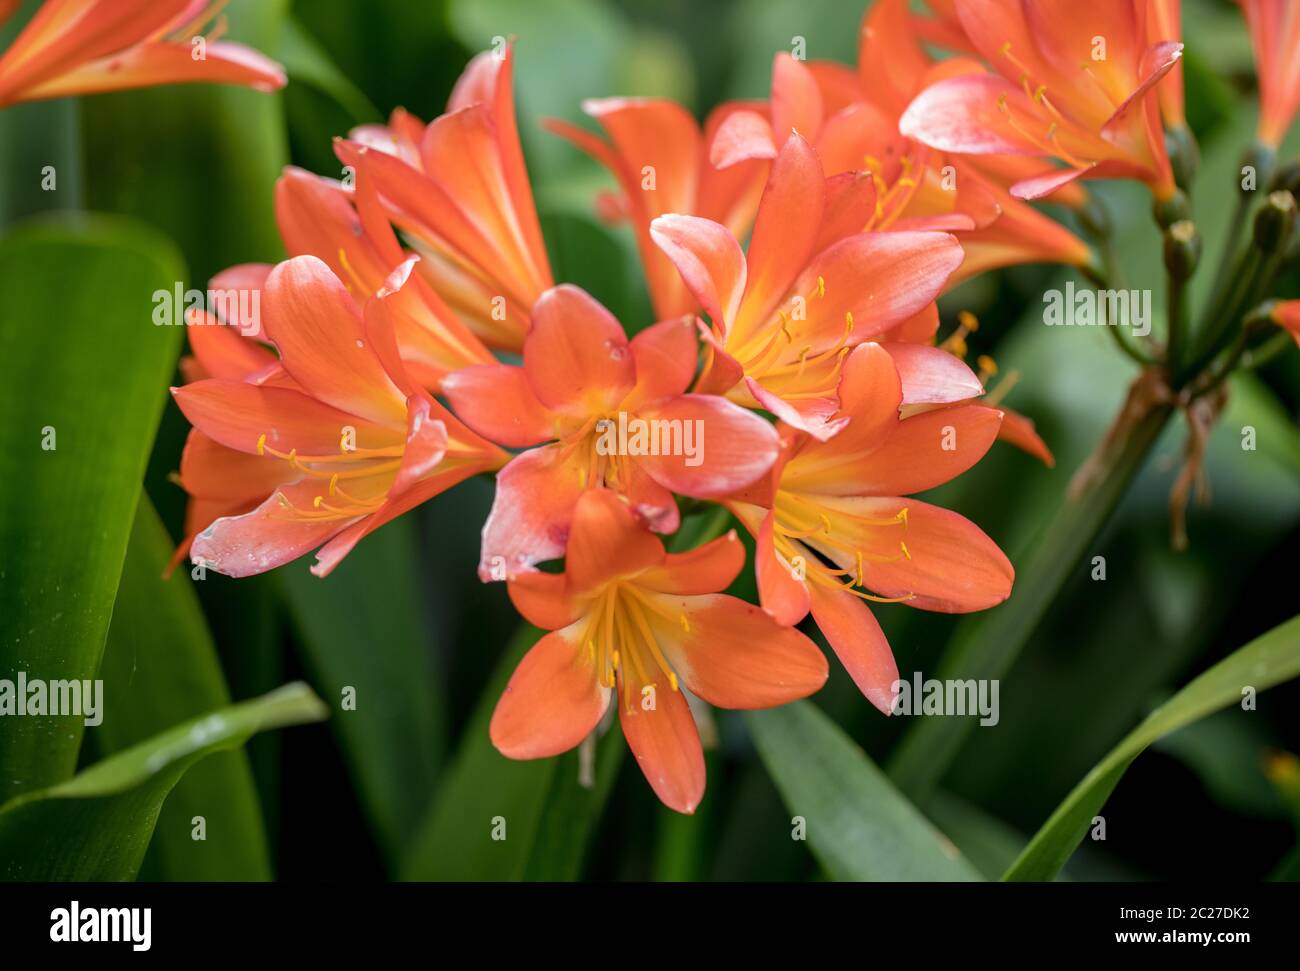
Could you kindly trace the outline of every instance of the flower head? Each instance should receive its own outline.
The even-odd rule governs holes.
[[[694,322],[689,318],[660,322],[629,341],[617,319],[577,286],[563,285],[546,292],[533,309],[531,329],[523,347],[523,366],[499,364],[468,368],[446,378],[443,388],[455,412],[467,425],[490,440],[511,447],[528,447],[498,474],[496,496],[484,530],[479,573],[485,579],[506,579],[562,554],[576,503],[587,489],[605,486],[625,496],[635,511],[658,532],[673,533],[680,522],[673,494],[713,499],[753,483],[768,471],[777,454],[777,433],[767,421],[715,395],[685,393],[695,372],[699,352]]]
[[[512,87],[512,48],[499,52],[482,52],[471,61],[454,87],[444,114],[422,128],[412,115],[396,112],[387,131],[369,125],[354,132],[352,140],[335,142],[339,159],[356,170],[359,180],[370,179],[386,213],[425,259],[420,268],[438,292],[488,344],[518,351],[528,330],[529,311],[553,282],[517,132]]]
[[[1040,198],[1079,178],[1136,178],[1148,183],[1157,199],[1166,200],[1176,189],[1165,145],[1156,87],[1181,58],[1182,44],[1158,34],[1163,19],[1152,16],[1146,0],[1098,0],[1084,4],[1062,0],[954,0],[955,11],[971,44],[996,73],[974,70],[937,80],[915,98],[900,118],[901,133],[940,150],[974,155],[1007,154],[1053,158],[1066,166],[1018,183],[1010,190],[1017,198]]]
[[[195,536],[190,549],[192,560],[234,577],[264,572],[322,546],[312,572],[325,576],[367,533],[473,474],[501,467],[507,455],[466,428],[408,378],[400,358],[386,304],[408,280],[395,273],[389,286],[359,308],[341,281],[320,260],[302,255],[279,265],[265,278],[263,297],[266,336],[280,353],[261,370],[237,376],[244,365],[269,354],[229,343],[241,338],[225,335],[225,358],[200,343],[195,355],[212,376],[172,390],[178,405],[200,435],[189,441],[180,479],[194,497],[208,501],[200,510],[232,509],[262,498],[252,510],[215,519]]]
[[[210,82],[242,85],[269,92],[285,86],[284,69],[256,51],[239,44],[218,40],[225,22],[204,38],[199,29],[214,18],[224,3],[211,0],[47,0],[0,58],[0,107],[14,103],[175,83]],[[0,22],[17,6],[0,4]]]
[[[614,697],[625,739],[660,800],[678,812],[693,813],[705,788],[705,768],[700,741],[683,688],[716,707],[742,709],[767,708],[805,697],[821,687],[827,676],[826,660],[806,636],[780,625],[758,608],[722,593],[744,566],[744,548],[733,532],[688,553],[667,555],[658,539],[645,530],[623,501],[606,489],[585,491],[575,508],[564,574],[532,573],[515,578],[508,587],[512,600],[526,619],[550,632],[534,646],[515,671],[490,720],[493,745],[510,758],[545,758],[573,748],[594,731]]]
[[[762,198],[747,255],[725,226],[703,218],[672,214],[653,221],[650,234],[673,262],[711,319],[708,356],[697,390],[728,395],[743,404],[765,408],[786,422],[821,438],[831,437],[846,421],[838,413],[836,389],[843,360],[854,345],[880,336],[928,310],[962,259],[961,247],[950,234],[934,232],[858,232],[876,202],[869,178],[825,180],[816,152],[799,134],[792,134],[777,154]]]
[[[963,363],[939,349],[900,345],[892,351],[871,342],[857,347],[846,361],[840,395],[846,412],[853,416],[845,429],[825,443],[789,428],[783,437],[784,451],[767,482],[728,501],[728,506],[757,539],[756,567],[761,604],[779,623],[797,624],[809,611],[863,694],[884,713],[891,711],[897,668],[889,646],[867,603],[900,602],[931,611],[964,612],[991,607],[1009,596],[1014,574],[1010,562],[985,534],[960,515],[907,496],[947,482],[979,461],[997,435],[1002,416],[997,410],[964,402],[933,408],[963,397]]]

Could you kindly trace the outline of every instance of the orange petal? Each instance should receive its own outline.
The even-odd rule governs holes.
[[[404,431],[375,424],[327,405],[297,390],[254,385],[239,381],[209,379],[173,389],[172,393],[181,410],[195,427],[226,447],[249,453],[257,453],[259,437],[264,435],[267,446],[286,453],[293,449],[312,455],[330,455],[341,452],[340,443],[346,427],[356,428],[358,448],[379,448],[399,444],[405,439]]]
[[[548,411],[535,396],[522,367],[500,364],[470,367],[450,374],[442,381],[442,389],[456,414],[475,431],[492,441],[508,447],[528,447],[554,438],[555,434]]]
[[[509,582],[508,590],[511,601],[524,619],[538,627],[549,630],[557,630],[574,622],[580,614],[579,605],[567,594],[567,581],[563,574],[539,572],[520,574]]]
[[[286,502],[299,509],[310,509],[313,500],[322,490],[318,479],[284,486],[250,513],[218,519],[197,535],[191,547],[191,559],[227,576],[244,577],[266,572],[312,551],[355,520],[325,521],[296,517],[286,508]]]
[[[672,262],[715,326],[725,330],[735,318],[746,286],[746,258],[738,242],[725,227],[711,220],[688,215],[670,214],[655,218],[650,227],[651,237]]]
[[[578,622],[547,634],[526,654],[509,681],[494,711],[490,725],[490,736],[495,747],[505,756],[516,759],[542,758],[560,754],[576,746],[593,731],[608,707],[610,690],[598,682],[594,663],[582,638],[585,623]]]
[[[714,133],[709,152],[709,162],[715,169],[725,169],[747,161],[772,159],[776,156],[778,149],[778,140],[768,119],[758,112],[750,110],[738,110],[729,114],[723,119]]]
[[[264,291],[264,314],[267,336],[279,350],[283,367],[304,389],[325,403],[375,421],[406,423],[405,395],[397,387],[365,340],[364,324],[359,309],[340,282],[323,262],[312,256],[298,256],[279,264],[268,277]]]
[[[570,589],[577,595],[596,590],[617,579],[631,577],[664,562],[665,554],[662,543],[640,523],[624,501],[612,491],[597,488],[586,490],[576,502],[566,549],[566,574]]]
[[[252,501],[260,502],[282,485],[300,478],[302,474],[284,462],[231,449],[214,441],[196,429],[191,429],[182,452],[179,475],[181,485],[191,497],[237,505]]]
[[[944,350],[920,344],[893,342],[881,345],[892,358],[901,380],[904,405],[928,403],[949,403],[983,395],[984,389],[978,377],[961,359]]]
[[[805,582],[795,577],[795,565],[786,560],[776,549],[773,540],[773,532],[775,525],[775,513],[768,511],[756,538],[756,573],[760,602],[764,610],[783,626],[792,626],[803,620],[810,608],[809,591]]]
[[[771,172],[761,200],[747,255],[747,282],[735,329],[738,337],[749,335],[754,327],[767,322],[813,254],[813,247],[819,232],[826,199],[826,183],[817,154],[797,132],[787,140],[772,165]]]
[[[760,608],[722,593],[697,596],[654,595],[657,604],[668,613],[684,615],[686,623],[677,627],[664,617],[656,617],[656,633],[667,660],[691,691],[714,706],[732,709],[756,709],[776,706],[808,696],[822,687],[828,675],[825,657],[804,634],[779,624]]]
[[[195,359],[204,377],[239,380],[263,370],[277,362],[277,357],[261,344],[242,336],[235,327],[223,323],[203,311],[199,311],[188,316],[186,333]]]
[[[549,290],[540,297],[533,309],[533,323],[524,344],[524,369],[535,395],[547,407],[575,414],[594,414],[616,407],[636,384],[635,367],[626,336],[619,322],[596,300],[575,285],[563,284]]]
[[[86,63],[19,92],[22,100],[46,99],[78,94],[93,94],[166,84],[189,83],[219,83],[246,86],[262,92],[273,92],[285,86],[286,78],[283,68],[257,51],[235,42],[207,43],[204,58],[195,60],[190,43],[159,43],[142,43],[123,52]]]
[[[642,707],[641,683],[632,678],[627,700],[619,705],[620,721],[625,738],[642,772],[661,801],[670,808],[683,814],[692,814],[703,796],[706,779],[702,747],[691,711],[681,691],[671,691],[667,684],[656,685],[655,708],[648,710]],[[626,665],[620,671],[620,679],[629,677]]]
[[[523,452],[512,459],[497,475],[495,497],[482,533],[479,575],[484,582],[509,578],[534,569],[536,563],[560,557],[564,552],[574,507],[585,486],[580,465],[564,460],[562,449],[556,445],[545,445]]]
[[[792,133],[797,133],[810,140],[816,141],[825,115],[822,99],[816,80],[804,63],[785,52],[779,52],[774,57],[772,73],[771,109],[773,138],[777,145],[784,145]]]
[[[999,439],[1010,443],[1038,459],[1049,468],[1053,468],[1055,464],[1054,456],[1041,437],[1036,432],[1034,422],[1027,417],[1010,409],[1002,408],[1003,418],[998,435]]]
[[[756,481],[770,470],[779,450],[777,433],[771,424],[752,412],[716,396],[688,394],[665,398],[640,408],[635,417],[649,423],[650,434],[664,454],[635,456],[634,462],[662,485],[678,494],[705,499],[726,496]]]
[[[888,716],[892,711],[899,678],[897,665],[887,640],[870,609],[858,598],[846,592],[832,590],[812,583],[811,609],[817,625],[858,688],[877,709]]]
[[[669,553],[663,565],[647,569],[637,580],[638,585],[649,590],[670,594],[692,595],[718,592],[726,589],[735,579],[743,567],[745,559],[745,549],[734,530],[729,530],[726,534],[685,553]]]
[[[662,321],[639,332],[631,341],[631,349],[636,369],[637,385],[635,394],[638,400],[651,401],[662,397],[684,393],[695,375],[699,356],[699,343],[697,333],[697,317],[685,316],[680,318]]]
[[[963,613],[995,606],[1010,595],[1014,572],[1011,563],[987,535],[959,514],[917,500],[892,497],[819,498],[820,503],[831,511],[836,541],[881,560],[865,559],[865,587],[887,597],[914,596],[908,603],[921,609],[950,613]],[[857,570],[856,558],[850,552],[822,550],[843,569]],[[876,525],[897,515],[905,507],[907,512],[906,528]],[[906,542],[910,556],[889,560],[898,556],[900,539]]]

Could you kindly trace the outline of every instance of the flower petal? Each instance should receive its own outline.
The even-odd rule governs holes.
[[[616,579],[631,577],[664,562],[665,554],[661,541],[646,529],[617,494],[607,489],[588,489],[576,501],[566,548],[566,574],[570,591],[578,595],[597,589]]]
[[[543,293],[533,308],[532,325],[524,344],[524,368],[529,382],[538,399],[548,407],[576,414],[593,414],[616,406],[633,388],[636,380],[635,367],[625,334],[619,322],[600,303],[575,285],[563,284]]]
[[[868,606],[850,593],[834,590],[811,584],[811,607],[814,620],[859,690],[878,710],[887,715],[891,714],[897,692],[896,683],[899,679],[897,665],[886,637]]]
[[[542,758],[557,755],[575,747],[595,729],[609,704],[610,689],[599,683],[594,664],[581,637],[586,623],[580,621],[547,634],[527,653],[514,672],[494,710],[490,725],[490,736],[495,747],[505,756],[516,759]]]
[[[469,367],[450,374],[443,380],[442,389],[456,414],[472,429],[492,441],[504,446],[515,448],[531,446],[555,437],[549,413],[535,395],[522,367],[502,364]]]
[[[378,422],[406,423],[406,399],[366,342],[361,312],[343,285],[323,261],[311,256],[298,256],[278,265],[267,278],[264,293],[264,313],[267,336],[280,352],[282,366],[308,393],[335,407]]]
[[[726,589],[736,578],[744,566],[745,550],[734,529],[726,534],[685,553],[669,553],[664,563],[641,574],[636,583],[643,588],[666,594],[692,595],[718,592]]]
[[[777,140],[769,120],[755,110],[737,110],[727,115],[718,126],[709,148],[709,162],[715,169],[725,169],[746,161],[772,159],[778,152]]]
[[[482,543],[478,573],[483,582],[506,579],[534,569],[536,563],[563,556],[574,508],[585,486],[581,478],[582,468],[564,459],[562,449],[556,445],[546,445],[518,454],[497,475],[494,501],[482,531]]]
[[[773,707],[808,696],[822,687],[828,675],[825,657],[803,633],[781,625],[760,608],[722,593],[698,596],[656,595],[656,601],[666,612],[684,615],[687,625],[675,626],[663,617],[656,617],[656,633],[666,658],[689,689],[708,703],[727,709],[756,709]]]
[[[508,590],[511,601],[524,619],[538,627],[548,630],[557,630],[574,622],[580,616],[579,605],[567,594],[567,581],[563,574],[539,572],[520,574],[509,582]]]
[[[806,584],[795,576],[795,565],[786,560],[775,548],[773,537],[775,514],[769,511],[764,519],[756,540],[755,558],[757,582],[761,606],[782,626],[792,626],[803,620],[810,610],[809,590]]]
[[[662,321],[643,330],[633,337],[630,345],[636,369],[636,396],[638,400],[647,401],[685,392],[695,374],[699,358],[699,342],[697,332],[697,318],[689,316]]]
[[[633,677],[629,686],[624,692],[630,700],[619,705],[620,721],[625,738],[642,772],[661,801],[671,809],[684,814],[692,814],[703,796],[706,776],[702,749],[692,713],[682,692],[669,690],[666,684],[656,686],[654,708],[647,710],[641,704],[643,685]],[[622,666],[619,678],[629,678],[628,667]]]
[[[651,237],[678,269],[687,285],[717,328],[725,329],[735,319],[746,284],[746,258],[738,242],[724,226],[711,220],[689,215],[671,214],[658,217],[651,223]]]
[[[754,413],[716,396],[688,394],[661,399],[637,410],[636,418],[648,422],[649,433],[662,455],[637,455],[633,460],[660,484],[678,494],[705,499],[725,496],[752,483],[768,472],[779,451],[778,435],[772,425]]]
[[[900,376],[903,396],[901,404],[906,405],[929,403],[949,403],[983,395],[984,389],[978,377],[960,358],[942,349],[921,344],[892,342],[881,345],[891,356]]]

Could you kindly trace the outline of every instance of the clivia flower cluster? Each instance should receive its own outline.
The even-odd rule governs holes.
[[[997,545],[964,516],[915,497],[970,470],[1000,437],[1052,464],[1030,421],[999,404],[1005,386],[984,394],[995,365],[965,363],[972,316],[940,342],[936,300],[956,283],[989,269],[1039,261],[1096,269],[1093,247],[1030,203],[1045,197],[1079,213],[1090,203],[1084,180],[1131,177],[1147,184],[1158,203],[1175,205],[1180,191],[1165,135],[1183,128],[1177,0],[945,0],[918,17],[906,0],[878,0],[863,21],[856,67],[776,56],[767,100],[721,105],[701,125],[681,106],[660,98],[604,98],[583,103],[601,132],[556,121],[547,126],[599,161],[616,181],[597,208],[633,232],[658,321],[620,321],[584,290],[553,278],[516,126],[510,46],[475,56],[454,88],[445,113],[426,124],[403,110],[334,142],[344,182],[286,169],[274,205],[288,260],[229,268],[211,286],[260,290],[261,326],[194,327],[175,400],[192,425],[177,479],[191,497],[181,556],[233,577],[262,573],[315,551],[314,573],[324,578],[369,532],[475,475],[495,475],[496,495],[483,531],[478,571],[484,582],[504,581],[520,615],[547,632],[516,669],[490,723],[493,744],[510,758],[546,758],[582,744],[616,711],[626,740],[661,801],[689,814],[704,796],[705,768],[693,707],[768,708],[816,693],[828,676],[826,657],[798,627],[808,615],[866,699],[887,715],[893,707],[899,667],[872,610],[885,603],[956,614],[993,608],[1012,593],[1014,569]],[[182,79],[279,86],[279,68],[244,49],[213,42],[203,73],[169,69],[212,4],[156,1],[146,4],[49,2],[0,61],[0,102]],[[1275,145],[1296,110],[1299,17],[1290,3],[1246,2],[1264,81],[1261,139]],[[663,543],[706,506],[722,525],[689,550]],[[750,559],[759,603],[725,594]],[[1271,318],[1300,336],[1295,304],[1277,304]]]

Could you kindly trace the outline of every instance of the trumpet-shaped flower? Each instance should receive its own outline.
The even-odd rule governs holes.
[[[1239,0],[1247,21],[1254,53],[1260,93],[1260,113],[1258,139],[1266,145],[1276,148],[1285,136],[1300,105],[1300,6],[1290,0]]]
[[[353,140],[335,142],[339,159],[356,170],[359,182],[370,179],[386,212],[424,259],[420,270],[464,321],[492,346],[518,351],[528,330],[529,310],[553,282],[517,132],[512,87],[512,50],[508,46],[501,52],[482,52],[471,61],[453,89],[445,114],[423,127],[408,113],[395,114],[387,131],[369,125],[353,133]]]
[[[765,115],[752,110],[732,113],[713,143],[714,162],[727,166],[741,160],[772,158],[794,128],[815,146],[828,176],[868,169],[876,191],[876,204],[860,230],[929,229],[957,232],[967,258],[949,281],[949,285],[988,269],[1028,262],[1056,262],[1081,266],[1090,260],[1090,249],[1071,232],[1010,194],[1009,184],[1045,170],[1041,161],[1011,157],[981,160],[939,152],[898,132],[899,119],[911,99],[934,81],[982,69],[970,60],[952,59],[935,65],[922,48],[905,0],[883,0],[871,7],[861,26],[857,73],[831,62],[806,64],[782,53],[774,61],[771,99]]]
[[[545,293],[532,310],[532,325],[524,345],[522,367],[503,364],[472,367],[449,376],[442,386],[455,412],[471,429],[504,446],[527,447],[498,474],[496,496],[484,528],[479,573],[484,580],[507,579],[563,554],[575,506],[583,492],[603,485],[622,494],[653,530],[673,533],[680,521],[673,493],[705,499],[726,495],[757,480],[768,471],[778,452],[777,434],[769,422],[715,395],[685,394],[696,369],[698,342],[692,317],[666,321],[646,329],[629,342],[620,324],[605,308],[579,288],[563,284]]]
[[[507,757],[524,759],[552,756],[573,748],[594,731],[615,696],[623,734],[648,782],[665,805],[681,813],[693,813],[705,790],[705,764],[698,734],[683,688],[717,707],[740,709],[768,708],[804,697],[821,688],[827,676],[826,660],[806,636],[778,624],[761,609],[721,593],[744,567],[744,548],[733,532],[688,553],[666,554],[660,541],[642,527],[626,504],[606,489],[584,492],[575,509],[564,574],[529,573],[510,582],[510,597],[527,620],[550,631],[532,648],[514,672],[493,715],[489,731],[494,745]]]
[[[195,498],[236,507],[262,496],[262,502],[243,514],[221,516],[197,534],[191,546],[191,559],[234,577],[264,572],[322,546],[312,572],[324,576],[370,531],[470,476],[503,466],[507,455],[466,428],[406,376],[397,348],[387,304],[408,281],[399,273],[360,309],[341,282],[320,259],[302,255],[278,265],[266,278],[262,293],[266,335],[280,355],[260,372],[239,375],[245,361],[264,352],[229,344],[234,335],[225,335],[227,360],[200,343],[195,352],[205,371],[217,375],[172,390],[175,400],[201,436],[190,439],[180,479]]]
[[[209,0],[47,0],[0,58],[0,107],[14,103],[175,83],[210,82],[243,85],[263,91],[275,91],[286,84],[282,67],[244,45],[218,40],[224,23],[204,38],[199,32],[225,3]],[[15,11],[17,4],[0,4],[0,23]]]
[[[750,231],[766,174],[766,165],[757,160],[718,170],[709,161],[707,148],[726,119],[743,107],[736,104],[724,104],[711,113],[702,130],[688,111],[670,100],[650,98],[611,98],[584,101],[583,110],[599,122],[609,141],[562,121],[548,120],[547,127],[566,138],[600,162],[619,181],[619,195],[602,197],[602,210],[613,220],[627,218],[633,227],[657,318],[664,319],[696,312],[699,306],[675,269],[650,238],[649,225],[659,214],[678,213],[702,216],[725,225],[739,239]]]
[[[1182,44],[1158,33],[1168,22],[1152,14],[1147,0],[1098,0],[1084,4],[1059,0],[954,0],[955,11],[970,42],[996,73],[967,72],[932,83],[911,102],[900,120],[900,132],[939,150],[976,155],[1009,154],[1057,159],[1066,167],[1016,183],[1011,190],[1017,198],[1040,198],[1079,178],[1137,178],[1147,183],[1158,200],[1168,199],[1176,189],[1162,131],[1156,86],[1181,58]]]
[[[943,388],[960,388],[962,363],[938,349],[915,347],[893,354],[873,342],[856,347],[846,362],[840,396],[851,422],[826,443],[787,427],[783,437],[784,449],[767,482],[726,502],[757,541],[756,568],[761,604],[778,622],[793,625],[810,613],[862,693],[881,711],[891,711],[897,667],[886,639],[867,604],[891,601],[940,612],[968,612],[993,606],[1009,596],[1014,575],[1010,562],[985,534],[960,515],[908,496],[947,482],[979,461],[997,435],[1002,412],[966,402],[918,412],[917,403],[942,404]]]
[[[455,315],[418,271],[419,257],[411,257],[402,248],[379,204],[369,180],[362,174],[351,191],[338,182],[289,167],[277,182],[275,202],[278,226],[289,256],[313,255],[325,262],[357,301],[363,301],[388,286],[390,274],[400,269],[404,284],[392,292],[384,303],[393,319],[395,336],[405,367],[414,382],[434,392],[448,373],[471,365],[492,363],[492,355],[473,332]]]
[[[766,408],[782,420],[821,438],[829,438],[845,424],[835,393],[843,360],[854,345],[880,336],[927,311],[963,258],[956,238],[940,232],[857,232],[876,202],[870,179],[854,177],[827,183],[816,153],[800,135],[792,134],[776,157],[761,202],[747,255],[725,226],[703,218],[674,214],[656,218],[650,234],[678,268],[687,285],[711,317],[708,354],[697,390],[728,395],[741,404]]]

